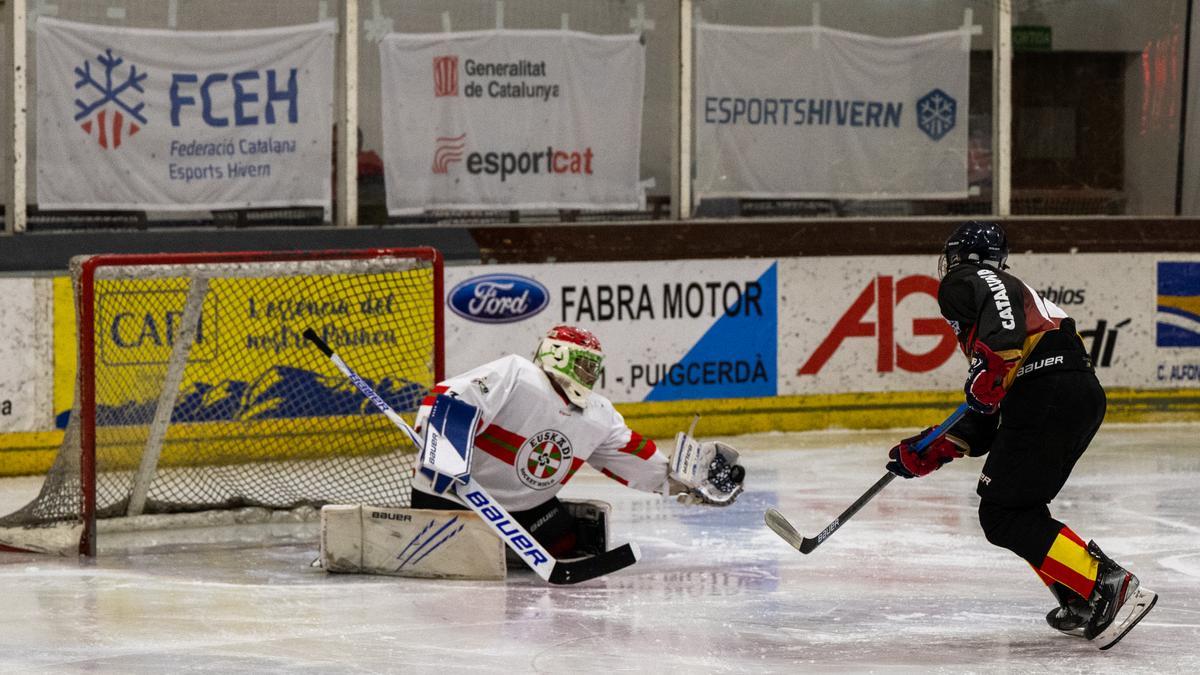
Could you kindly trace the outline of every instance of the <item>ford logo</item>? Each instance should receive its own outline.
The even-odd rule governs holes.
[[[549,305],[549,294],[546,288],[535,280],[516,275],[504,274],[490,274],[472,278],[461,282],[450,291],[447,302],[453,312],[468,320],[483,323],[506,323],[519,321],[536,315]]]

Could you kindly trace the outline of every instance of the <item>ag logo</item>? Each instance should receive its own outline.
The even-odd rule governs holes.
[[[898,369],[907,372],[928,372],[942,365],[955,353],[957,342],[954,334],[945,320],[937,317],[919,317],[911,319],[911,334],[916,337],[926,336],[939,338],[936,344],[923,353],[912,353],[897,343],[896,308],[910,295],[926,295],[936,301],[939,281],[927,275],[914,275],[897,278],[890,275],[879,275],[869,282],[798,371],[798,375],[818,375],[845,340],[856,338],[872,338],[877,342],[875,372],[882,373],[893,372]],[[874,312],[874,320],[868,318]]]
[[[956,100],[940,89],[934,89],[917,101],[917,123],[919,128],[934,141],[938,141],[953,129],[956,125]]]
[[[560,483],[569,470],[573,456],[573,452],[569,439],[561,433],[554,430],[546,430],[537,433],[528,438],[518,451],[515,467],[519,478],[525,485],[537,490],[544,490]]]

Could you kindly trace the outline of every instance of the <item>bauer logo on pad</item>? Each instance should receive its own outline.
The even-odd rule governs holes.
[[[450,476],[466,484],[469,479],[473,444],[480,417],[480,411],[474,406],[451,396],[438,395],[432,407],[420,459],[423,466],[445,476]]]

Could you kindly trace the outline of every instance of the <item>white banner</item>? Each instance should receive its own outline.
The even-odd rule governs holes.
[[[380,44],[387,203],[389,214],[415,213],[428,209],[548,208],[633,209],[640,207],[639,166],[645,51],[637,35],[593,35],[569,31],[501,30],[494,31],[427,34],[389,34]]]
[[[68,22],[44,17],[37,20],[37,199],[41,208],[192,210],[205,209],[327,205],[330,198],[332,107],[335,22],[235,32],[192,32],[122,28]]]
[[[52,324],[53,310],[50,280],[45,278],[0,278],[0,326],[5,327],[0,336],[0,432],[25,431],[45,431],[53,428],[54,418],[52,401],[54,356]]]
[[[767,28],[700,24],[695,28],[696,71],[695,118],[696,176],[694,189],[698,197],[895,199],[902,198],[961,198],[967,196],[969,33],[955,31],[900,38],[881,38],[818,27]]]
[[[511,353],[530,357],[548,329],[557,324],[576,325],[594,331],[606,353],[604,376],[597,390],[616,402],[772,396],[776,393],[777,292],[775,260],[738,260],[629,262],[522,265],[457,266],[445,268],[446,307],[445,345],[447,374],[454,374]]]
[[[937,306],[936,256],[866,256],[860,257],[791,258],[780,261],[780,296],[788,300],[780,305],[780,394],[836,393],[860,391],[944,391],[962,388],[968,366]],[[1194,388],[1200,385],[1200,256],[1193,254],[1014,254],[1008,259],[1014,273],[1073,318],[1105,386],[1144,389]]]

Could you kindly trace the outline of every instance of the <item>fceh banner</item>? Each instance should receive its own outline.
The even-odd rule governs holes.
[[[558,30],[498,30],[473,32],[387,35],[380,43],[385,174],[388,212],[396,216],[431,209],[545,208],[636,209],[640,204],[639,170],[645,51],[638,35],[598,35]]]
[[[38,128],[37,141],[37,198],[41,208],[194,210],[203,209],[327,205],[330,198],[334,41],[337,26],[332,22],[247,31],[203,32],[121,28],[69,22],[43,17],[37,21]]]
[[[899,38],[882,38],[819,27],[744,27],[699,23],[695,30],[696,76],[694,111],[697,197],[885,199],[958,198],[967,196],[969,33],[962,30]]]
[[[761,397],[776,395],[778,322],[777,261],[749,260],[676,261],[464,266],[446,267],[445,353],[448,376],[511,353],[531,358],[542,337],[552,325],[570,324],[591,330],[600,341],[605,355],[604,375],[596,390],[618,403],[691,399]]]

